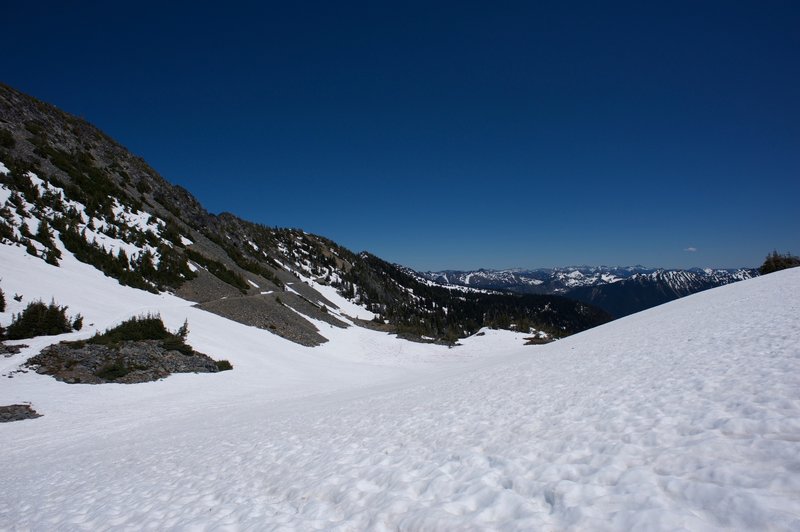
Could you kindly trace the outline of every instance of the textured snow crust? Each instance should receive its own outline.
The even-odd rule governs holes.
[[[331,341],[318,348],[303,348],[263,331],[242,326],[190,307],[187,301],[124,288],[67,256],[60,270],[24,254],[24,250],[0,245],[5,295],[17,291],[57,300],[101,329],[133,313],[158,309],[173,329],[189,318],[189,343],[214,357],[231,359],[235,370],[219,374],[175,375],[162,381],[137,385],[69,385],[32,373],[0,377],[0,405],[30,400],[44,418],[0,425],[0,469],[5,487],[0,495],[0,529],[73,530],[213,529],[218,530],[542,530],[719,529],[800,530],[800,268],[703,292],[545,346],[522,346],[522,336],[490,330],[454,349],[407,342],[360,328],[324,330]],[[30,348],[0,363],[4,376],[54,338],[29,340]],[[56,338],[75,338],[92,334],[86,331]]]

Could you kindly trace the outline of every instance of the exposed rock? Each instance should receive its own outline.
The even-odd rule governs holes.
[[[111,347],[103,345],[63,342],[47,347],[39,354],[29,359],[26,365],[36,370],[37,373],[50,375],[63,382],[97,384],[112,382],[130,384],[158,380],[173,373],[192,372],[218,372],[217,363],[206,355],[197,352],[187,355],[178,351],[165,349],[158,340],[136,341],[123,342],[119,347]]]
[[[318,346],[328,340],[320,334],[316,327],[286,306],[277,301],[278,297],[287,297],[286,293],[261,296],[250,296],[217,300],[197,305],[202,309],[244,324],[266,329],[289,340],[305,346]]]
[[[0,356],[9,357],[20,352],[22,348],[28,347],[23,344],[11,345],[7,345],[0,341]]]
[[[533,336],[524,338],[525,342],[524,346],[525,345],[542,345],[550,343],[554,340],[551,338],[537,336]]]
[[[0,406],[0,423],[18,421],[40,417],[42,415],[38,413],[28,404],[14,404],[12,405]]]
[[[322,308],[302,295],[296,294],[289,292],[283,292],[277,295],[285,305],[304,315],[324,322],[335,327],[343,329],[349,327],[346,323],[340,320],[330,312],[320,310]],[[294,286],[307,286],[301,283],[298,283]]]
[[[191,301],[202,303],[223,299],[241,297],[241,292],[232,286],[222,281],[205,270],[199,268],[196,278],[183,283],[174,293],[178,296]]]

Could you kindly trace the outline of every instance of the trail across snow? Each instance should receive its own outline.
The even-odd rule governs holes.
[[[173,327],[188,315],[193,346],[218,358],[230,358],[236,370],[215,375],[179,375],[145,385],[67,385],[32,373],[0,378],[0,404],[29,399],[45,417],[0,426],[0,464],[4,487],[0,494],[0,528],[7,529],[394,530],[731,529],[800,531],[800,268],[696,294],[546,346],[522,346],[519,336],[490,331],[454,349],[405,342],[363,329],[320,331],[332,340],[319,348],[302,348],[258,330],[234,324],[181,304],[179,299],[145,294],[143,306],[162,307]],[[2,286],[19,281],[16,275],[3,273]],[[7,372],[21,359],[0,360]]]

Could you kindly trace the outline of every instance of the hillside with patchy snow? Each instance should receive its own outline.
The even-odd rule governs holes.
[[[393,530],[468,529],[715,530],[720,529],[799,530],[800,521],[800,269],[789,270],[703,292],[543,346],[522,346],[523,335],[489,329],[455,347],[415,343],[359,327],[343,329],[315,320],[331,341],[315,348],[304,347],[260,329],[232,322],[177,297],[128,288],[65,253],[58,268],[33,257],[18,246],[0,246],[5,294],[25,294],[22,303],[9,298],[3,324],[30,298],[54,299],[85,315],[85,330],[56,337],[31,339],[21,353],[0,360],[0,404],[30,402],[44,417],[0,425],[0,465],[5,489],[0,497],[0,529],[69,530],[128,529],[286,529]],[[21,368],[24,360],[52,341],[85,337],[133,314],[158,311],[173,330],[188,318],[192,346],[215,357],[231,360],[235,370],[217,374],[182,374],[145,384],[69,385]]]
[[[123,284],[156,293],[171,293],[200,305],[203,309],[239,323],[261,328],[304,346],[320,345],[330,340],[315,323],[345,328],[349,325],[327,311],[335,304],[321,292],[333,292],[347,300],[343,307],[359,306],[358,315],[368,318],[359,324],[423,341],[451,344],[488,326],[522,331],[557,339],[611,320],[611,316],[588,303],[547,295],[509,295],[476,290],[449,289],[417,278],[405,269],[366,252],[355,253],[326,238],[297,229],[271,227],[244,220],[231,213],[210,214],[186,189],[167,182],[156,170],[88,122],[0,83],[0,244],[19,245],[49,264],[58,265],[65,250]]]

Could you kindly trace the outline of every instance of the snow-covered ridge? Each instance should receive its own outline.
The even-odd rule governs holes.
[[[502,290],[530,291],[537,293],[557,293],[572,287],[583,286],[617,282],[630,275],[631,271],[641,271],[636,268],[577,267],[573,268],[562,268],[529,270],[521,269],[489,270],[484,269],[464,272],[455,271],[433,272],[420,272],[418,276],[445,285],[453,285]]]
[[[676,291],[702,282],[706,288],[709,284],[718,285],[750,278],[758,274],[754,269],[705,269],[695,268],[684,270],[671,270],[648,268],[641,266],[621,267],[589,266],[528,270],[520,269],[493,270],[426,272],[416,273],[419,277],[447,286],[463,286],[482,289],[556,294],[565,293],[574,288],[608,285],[632,279],[641,281],[645,279],[669,283]]]
[[[467,293],[481,293],[485,294],[494,293],[498,293],[497,291],[471,287],[466,284],[450,283],[445,274],[442,278],[432,278],[424,274],[417,272],[410,268],[400,265],[394,265],[399,269],[419,282],[429,286],[434,286],[444,288],[453,291],[457,291]]]

